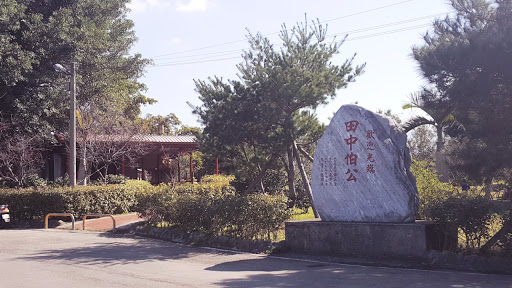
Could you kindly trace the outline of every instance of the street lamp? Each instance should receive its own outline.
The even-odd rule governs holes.
[[[71,187],[76,187],[76,111],[75,97],[76,91],[76,63],[73,62],[71,66],[71,71],[67,71],[65,67],[60,64],[54,64],[53,67],[55,71],[65,73],[71,76],[70,85],[70,92],[71,96],[70,105],[70,142],[69,144],[70,148],[70,164],[69,171],[70,169],[69,181]]]

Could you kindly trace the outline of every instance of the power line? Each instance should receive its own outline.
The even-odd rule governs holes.
[[[364,39],[377,37],[385,35],[397,33],[416,29],[426,27],[428,27],[432,24],[428,23],[430,24],[425,24],[412,26],[408,27],[386,31],[381,32],[368,35],[364,35],[357,37],[351,38],[347,38],[346,42],[347,41],[355,41]],[[236,59],[240,59],[240,57],[231,57],[225,58],[206,60],[200,61],[189,61],[173,62],[162,64],[158,64],[151,67],[162,67],[177,66],[193,64],[197,64],[209,62],[213,62],[227,60]],[[336,36],[331,36],[334,37]]]
[[[239,53],[240,52],[244,50],[242,49],[236,49],[232,50],[222,51],[217,52],[205,53],[200,54],[188,55],[179,56],[169,57],[157,59],[152,59],[157,61],[168,60],[181,59],[185,58],[202,57],[208,55],[218,56],[222,56],[226,54],[232,54],[235,52]]]
[[[236,50],[231,50],[207,53],[162,58],[153,60],[158,61],[168,60],[171,62],[163,63],[158,63],[154,66],[176,65],[176,63],[181,63],[186,64],[186,61],[193,61],[193,63],[201,63],[197,60],[217,60],[211,58],[216,58],[222,56],[235,55],[241,53],[244,49],[234,49]],[[373,26],[338,33],[329,35],[327,35],[327,38],[333,38],[339,35],[367,32],[370,31],[399,25],[418,21],[446,14],[446,13],[438,13],[420,17],[412,18],[404,20]],[[428,26],[432,25],[429,23],[415,26],[411,26],[392,30],[384,31],[370,35],[366,35],[347,39],[351,41],[361,39],[369,38],[376,36],[384,35]],[[225,59],[232,59],[236,57],[232,57],[230,58],[222,58]],[[276,45],[276,47],[280,47],[283,45]],[[185,58],[195,58],[188,60]],[[183,61],[179,61],[180,59],[184,59]]]
[[[404,28],[387,31],[385,31],[373,34],[360,36],[358,37],[350,38],[350,37],[345,41],[352,41],[370,38],[372,38],[384,35],[392,34],[400,32],[412,30],[420,28],[427,27],[431,26],[430,22],[429,24],[425,24],[408,27]]]
[[[163,67],[174,66],[183,65],[194,64],[210,62],[222,61],[227,60],[234,59],[238,59],[241,57],[231,57],[229,58],[224,58],[209,60],[198,61],[188,62],[178,62],[166,64],[158,65],[158,64],[151,67]]]
[[[328,35],[325,37],[331,37],[341,35],[356,33],[365,32],[382,28],[387,28],[387,27],[399,25],[418,21],[432,18],[432,17],[444,15],[448,14],[450,12],[445,12],[443,13],[438,13],[425,16],[398,21],[374,26],[367,27],[339,33]],[[429,25],[431,24],[430,22]]]
[[[202,50],[236,43],[248,41],[245,39],[241,39],[243,40],[238,40],[217,44],[202,47],[193,49],[164,54],[158,55],[149,58],[153,59],[160,58],[166,56],[185,53]],[[325,23],[354,16],[363,14],[383,9],[411,2],[416,0],[408,0],[383,6],[351,14],[335,18],[321,22],[321,23]],[[281,32],[274,32],[268,34],[262,35],[265,37],[271,35],[275,35]]]
[[[408,1],[404,1],[396,3],[383,6],[368,10],[359,12],[352,14],[346,15],[328,20],[320,22],[321,23],[325,23],[329,22],[346,18],[363,14],[379,10],[395,6],[410,2],[414,1],[416,0],[406,0]]]

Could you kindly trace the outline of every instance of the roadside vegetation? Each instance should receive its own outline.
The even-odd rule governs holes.
[[[249,47],[242,55],[238,79],[230,80],[214,75],[205,80],[194,79],[201,105],[192,108],[203,128],[184,126],[174,114],[140,116],[140,106],[156,102],[144,95],[146,88],[139,80],[150,61],[139,54],[128,55],[136,40],[132,21],[127,18],[126,1],[61,1],[5,0],[0,11],[0,59],[4,59],[0,68],[0,188],[0,204],[9,204],[13,219],[41,219],[46,213],[66,211],[78,217],[88,213],[116,213],[139,212],[150,224],[211,236],[224,236],[243,239],[282,239],[283,222],[289,219],[314,219],[309,181],[316,144],[326,128],[315,114],[317,107],[327,104],[365,71],[365,64],[354,64],[355,56],[337,57],[346,38],[329,39],[326,26],[318,21],[300,23],[290,29],[283,25],[279,43],[274,43],[259,33],[247,35]],[[411,91],[410,104],[404,105],[403,109],[420,109],[426,114],[401,124],[408,134],[419,195],[418,219],[456,224],[459,230],[459,252],[512,255],[512,81],[512,41],[512,0],[452,0],[454,16],[436,20],[430,32],[425,34],[423,44],[412,48],[412,53],[426,82],[417,92]],[[164,135],[195,135],[201,150],[194,153],[195,183],[151,185],[142,181],[126,181],[124,177],[106,174],[108,165],[119,165],[123,159],[133,160],[145,151],[144,147],[114,144],[121,136],[125,144],[136,133],[155,133],[163,128]],[[93,173],[101,176],[86,187],[69,188],[64,177],[49,183],[41,177],[48,148],[57,143],[56,134],[65,134],[69,126],[67,99],[69,93],[62,88],[69,78],[52,70],[53,63],[70,64],[74,62],[78,65],[77,85],[80,89],[77,100],[79,159],[84,184]],[[206,176],[215,172],[215,159],[219,159],[220,171],[234,176]],[[98,142],[93,140],[99,136],[116,140]],[[94,172],[86,163],[93,163],[98,170]]]

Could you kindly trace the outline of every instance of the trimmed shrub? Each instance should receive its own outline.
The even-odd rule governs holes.
[[[258,194],[245,197],[237,194],[173,194],[171,198],[165,199],[170,201],[164,204],[163,209],[164,213],[163,219],[174,227],[188,232],[199,231],[209,235],[221,236],[222,235],[237,238],[250,239],[261,238],[265,238],[269,239],[271,234],[278,230],[284,221],[291,217],[290,211],[287,207],[285,198]]]
[[[41,189],[6,189],[0,190],[0,203],[9,205],[11,215],[14,219],[25,220],[38,219],[42,218],[49,213],[71,213],[76,217],[80,218],[87,214],[97,213],[106,214],[119,214],[132,211],[137,202],[137,198],[141,195],[145,195],[146,191],[150,189],[151,185],[147,186],[144,184],[136,184],[132,182],[131,184],[121,185],[91,186],[71,188],[67,187],[48,187]]]
[[[108,174],[105,179],[107,185],[108,184],[125,184],[126,182],[129,178],[123,175]]]
[[[463,232],[465,245],[465,249],[473,249],[478,248],[490,237],[489,232],[493,221],[497,215],[495,206],[492,201],[481,197],[465,197],[461,198],[449,198],[444,201],[430,204],[425,212],[429,218],[442,223],[454,223]]]
[[[283,222],[291,217],[291,211],[287,208],[286,199],[282,196],[274,196],[255,194],[246,197],[236,194],[233,187],[226,181],[213,181],[207,180],[206,183],[196,184],[189,183],[176,186],[164,185],[157,186],[152,192],[139,199],[139,203],[136,207],[137,212],[154,224],[163,223],[187,232],[198,231],[207,235],[224,236],[247,239],[264,238],[269,238],[272,233],[279,229]]]
[[[230,184],[234,179],[235,181],[235,176],[231,175],[224,175],[220,174],[222,175],[207,175],[202,177],[201,179],[201,183],[221,183]]]
[[[425,215],[429,205],[438,205],[452,195],[454,189],[450,184],[439,181],[434,169],[430,163],[426,161],[422,161],[412,160],[411,171],[415,177],[418,191],[419,203],[417,219],[429,219],[428,215]]]

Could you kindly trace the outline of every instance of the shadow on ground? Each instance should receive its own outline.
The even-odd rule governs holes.
[[[34,255],[28,256],[23,258],[39,261],[58,260],[69,261],[75,264],[118,264],[146,262],[154,261],[177,260],[188,258],[201,253],[197,248],[189,247],[183,245],[155,240],[125,235],[119,235],[108,233],[94,233],[99,237],[112,239],[113,241],[107,244],[103,242],[92,242],[87,243],[87,247],[81,247],[65,249],[55,249],[43,250]],[[216,254],[221,252],[210,251],[211,254]],[[114,240],[119,239],[119,241]]]
[[[325,287],[325,283],[336,284],[331,287],[455,287],[466,288],[487,287],[512,287],[512,277],[504,275],[491,275],[466,273],[464,279],[457,273],[450,273],[435,271],[407,270],[386,268],[343,265],[333,263],[311,262],[304,261],[298,270],[297,265],[293,265],[295,269],[290,270],[286,264],[289,260],[277,259],[263,258],[259,259],[242,260],[218,264],[207,269],[211,271],[234,272],[244,271],[263,272],[240,279],[228,279],[214,284],[224,287],[267,287],[270,282],[273,287]],[[320,284],[317,279],[322,279]]]

